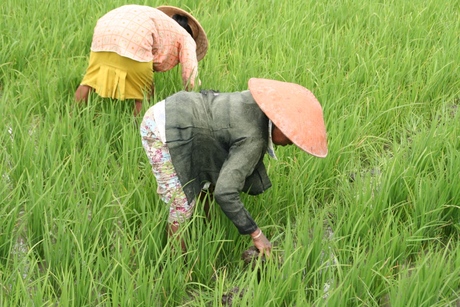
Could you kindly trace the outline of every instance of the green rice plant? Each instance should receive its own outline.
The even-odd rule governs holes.
[[[458,269],[453,266],[454,264],[453,260],[457,258],[458,250],[452,251],[448,244],[445,249],[440,251],[435,251],[431,249],[420,255],[414,266],[407,266],[402,272],[398,281],[398,287],[394,287],[390,295],[390,301],[398,304],[429,306],[440,306],[453,304],[458,298],[457,284],[458,280]]]
[[[0,306],[132,306],[219,306],[223,304],[261,306],[447,306],[459,304],[459,191],[459,112],[460,86],[458,1],[299,1],[171,1],[167,4],[187,8],[200,20],[210,39],[209,52],[200,65],[201,88],[228,91],[246,90],[249,77],[262,77],[298,83],[313,91],[323,107],[328,134],[329,156],[324,159],[313,158],[294,147],[276,148],[278,160],[265,159],[273,187],[257,197],[241,195],[247,208],[273,244],[273,257],[252,269],[242,263],[241,253],[251,245],[250,237],[241,236],[214,201],[208,221],[200,203],[191,221],[181,230],[189,249],[184,255],[165,233],[168,208],[156,195],[156,182],[140,142],[139,119],[132,119],[133,102],[119,102],[92,96],[87,104],[75,105],[73,96],[87,65],[93,28],[100,15],[126,2],[118,0],[87,2],[77,1],[3,1],[0,10],[0,189]],[[180,67],[165,73],[155,73],[156,94],[144,103],[142,110],[180,90]],[[143,1],[139,3],[154,6],[166,3]]]

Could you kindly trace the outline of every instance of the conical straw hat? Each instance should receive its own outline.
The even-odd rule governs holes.
[[[266,79],[255,78],[251,78],[248,83],[250,92],[258,105],[267,116],[283,133],[287,137],[296,145],[311,155],[318,157],[326,157],[328,152],[326,130],[323,115],[322,107],[311,91],[297,84]]]
[[[204,30],[198,21],[191,14],[186,11],[176,7],[172,6],[160,6],[156,8],[161,11],[170,17],[176,14],[183,15],[188,18],[188,23],[192,30],[195,42],[196,42],[196,50],[197,60],[200,61],[206,54],[208,47],[208,41],[207,36]]]

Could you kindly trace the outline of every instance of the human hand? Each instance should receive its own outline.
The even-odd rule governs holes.
[[[265,236],[259,228],[251,234],[254,246],[259,250],[259,254],[260,256],[264,255],[267,257],[271,256],[270,255],[271,249],[272,246],[270,242]]]

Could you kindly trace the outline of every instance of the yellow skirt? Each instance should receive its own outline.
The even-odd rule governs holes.
[[[119,55],[113,52],[91,52],[90,55],[89,65],[81,84],[89,86],[94,89],[97,94],[102,97],[122,100],[129,99],[133,99],[140,100],[151,93],[153,88],[153,69],[152,62],[139,62]]]

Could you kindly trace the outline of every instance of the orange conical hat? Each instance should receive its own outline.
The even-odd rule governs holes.
[[[258,105],[267,116],[281,131],[287,137],[296,145],[311,155],[319,157],[326,157],[328,152],[326,130],[323,117],[322,107],[311,91],[297,84],[266,79],[255,78],[251,78],[248,83],[250,92]]]

